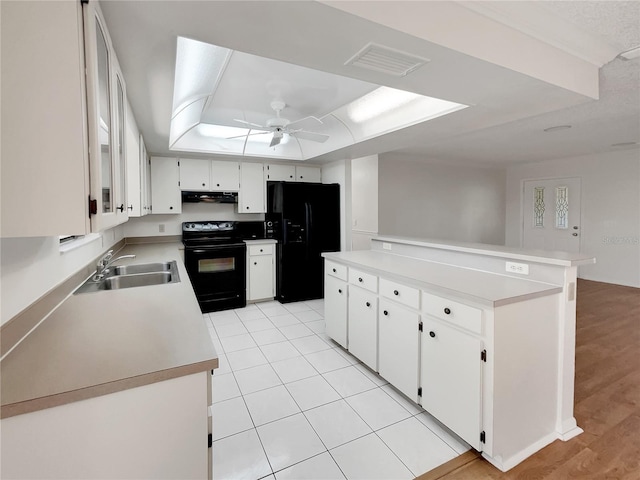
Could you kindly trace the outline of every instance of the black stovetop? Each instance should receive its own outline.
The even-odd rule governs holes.
[[[182,229],[182,238],[185,246],[226,245],[231,245],[240,244],[244,240],[264,238],[264,222],[218,221],[192,221],[190,222],[183,222]]]

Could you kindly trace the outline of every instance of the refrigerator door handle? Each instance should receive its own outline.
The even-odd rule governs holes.
[[[311,239],[313,238],[312,235],[313,216],[311,204],[305,201],[305,242],[308,248]]]

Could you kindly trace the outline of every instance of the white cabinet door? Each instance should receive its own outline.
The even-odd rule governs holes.
[[[125,107],[126,92],[124,83],[104,20],[97,2],[85,5],[85,28],[87,87],[87,101],[92,212],[91,219],[91,229],[95,232],[110,228],[127,220],[128,216],[125,210],[126,194],[124,157]]]
[[[325,330],[327,335],[343,347],[348,348],[347,325],[347,298],[347,283],[330,275],[325,275],[324,293],[325,303],[325,321],[326,325]]]
[[[212,452],[207,447],[207,390],[211,390],[208,372],[200,372],[189,375],[162,381],[20,415],[2,419],[2,461],[0,476],[13,479],[111,478],[116,479],[207,478],[207,465]],[[158,466],[158,452],[168,455],[181,452],[170,461]],[[35,452],[26,447],[37,445],[40,441],[46,446],[46,452]]]
[[[2,154],[0,198],[3,237],[39,237],[90,233],[87,199],[89,190],[88,154],[86,150],[86,111],[85,72],[82,10],[80,2],[0,2],[2,25]]]
[[[125,86],[123,76],[115,55],[113,60],[114,68],[113,80],[115,104],[114,117],[115,122],[114,131],[114,139],[116,167],[117,168],[116,177],[115,200],[116,198],[116,224],[127,221],[129,214],[127,194],[127,184],[126,147],[126,107],[127,103]]]
[[[141,139],[135,119],[129,103],[127,101],[126,142],[126,155],[125,155],[127,171],[127,193],[129,217],[140,217],[142,214],[142,204],[144,176],[144,165],[141,159],[141,155],[142,149],[140,143]]]
[[[210,178],[211,160],[191,159],[180,158],[179,162],[180,180],[180,189],[187,191],[211,191]]]
[[[140,135],[140,157],[142,181],[142,208],[141,215],[143,216],[151,213],[151,164],[142,135]]]
[[[211,191],[239,191],[240,175],[240,166],[238,162],[226,161],[211,161]]]
[[[166,157],[152,157],[151,162],[152,204],[152,214],[168,214],[181,213],[181,194],[179,184],[179,172],[178,159]]]
[[[257,255],[249,257],[249,285],[248,300],[256,300],[274,297],[274,285],[273,281],[274,271],[274,259],[273,255]]]
[[[315,182],[317,183],[321,182],[321,171],[320,167],[302,166],[296,166],[295,169],[297,182]]]
[[[259,163],[248,163],[242,162],[240,170],[240,187],[238,203],[238,213],[265,213],[265,186],[263,170],[263,165]]]
[[[293,165],[268,164],[264,167],[266,168],[264,178],[268,181],[296,181],[296,167]]]
[[[355,356],[372,369],[378,372],[377,357],[378,331],[377,324],[377,295],[369,291],[351,285],[349,289],[348,314],[348,333],[349,351]]]
[[[479,338],[463,333],[439,321],[423,316],[423,328],[421,344],[421,373],[420,377],[422,391],[421,404],[423,408],[457,434],[478,451],[482,450],[480,439],[481,425],[481,394],[482,362],[481,357],[482,343]]]
[[[379,313],[378,317],[379,335],[378,360],[379,372],[381,376],[412,400],[418,403],[419,359],[420,336],[419,329],[420,316],[417,312],[398,305],[387,300],[381,299],[379,305]]]

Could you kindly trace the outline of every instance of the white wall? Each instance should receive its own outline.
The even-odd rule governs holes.
[[[371,238],[378,234],[378,156],[374,155],[351,160],[351,204],[352,216],[351,227],[352,235],[351,250],[369,250]]]
[[[503,169],[447,165],[441,162],[436,163],[405,155],[390,153],[379,155],[379,230],[380,234],[483,243],[499,245],[504,244],[505,226],[505,184],[506,174]]]
[[[351,223],[351,210],[349,206],[351,204],[350,175],[349,160],[341,160],[324,165],[321,170],[322,179],[322,183],[338,183],[340,186],[340,227],[341,251],[347,250],[351,242],[350,237],[350,228],[348,227]]]
[[[510,246],[520,246],[522,233],[521,210],[523,181],[529,179],[572,176],[581,178],[581,252],[596,256],[596,264],[579,267],[579,277],[604,282],[640,287],[640,151],[633,149],[515,166],[507,169],[506,218],[506,244]]]
[[[182,214],[151,215],[147,215],[143,217],[131,218],[124,226],[124,231],[125,237],[136,237],[182,235],[182,222],[193,221],[223,220],[238,221],[264,221],[264,214],[237,214],[237,204],[195,203],[182,203]],[[160,232],[161,226],[164,226],[164,232]]]
[[[0,310],[2,325],[42,296],[94,260],[111,246],[123,238],[123,227],[119,226],[104,232],[96,240],[74,249],[63,253],[60,250],[58,237],[1,238],[0,243],[0,265],[1,275],[0,294],[2,301]]]

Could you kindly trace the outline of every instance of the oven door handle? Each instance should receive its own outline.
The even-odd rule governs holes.
[[[190,254],[202,254],[209,255],[214,254],[217,252],[222,252],[234,249],[242,249],[242,247],[235,246],[231,246],[219,245],[214,248],[208,249],[188,249],[184,251]]]

